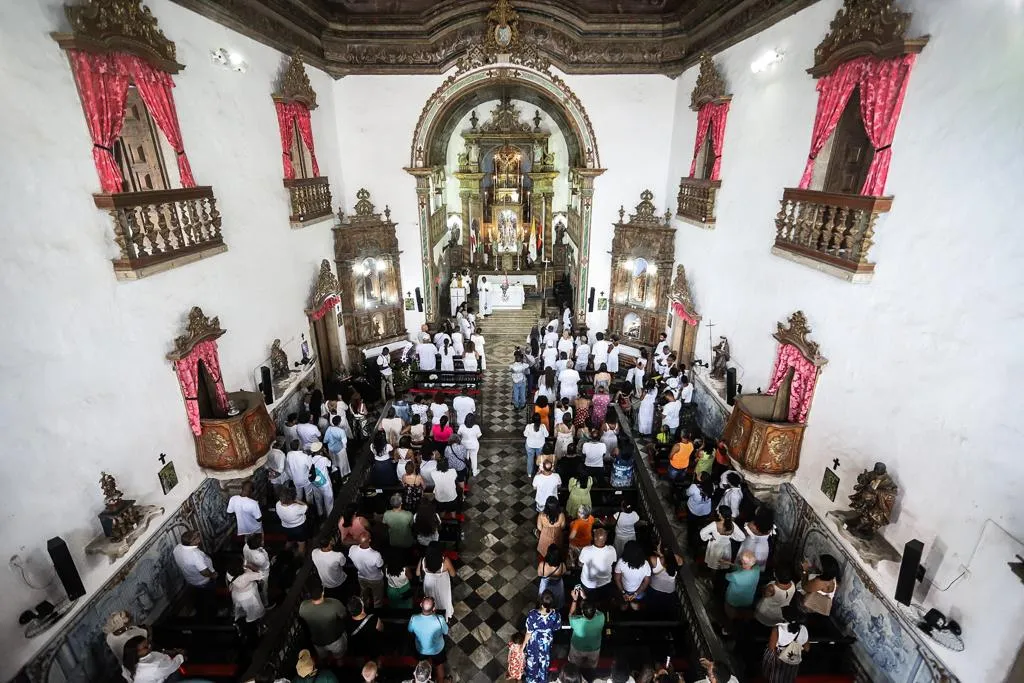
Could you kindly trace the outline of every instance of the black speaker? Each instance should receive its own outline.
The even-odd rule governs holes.
[[[270,368],[266,366],[261,366],[260,370],[261,376],[261,381],[258,388],[262,391],[266,405],[272,405],[274,402],[274,392]]]
[[[905,605],[911,604],[913,594],[923,552],[923,543],[915,538],[905,544],[904,550],[895,593],[895,600]]]
[[[415,288],[415,293],[417,308],[417,312],[423,312],[423,299],[420,287]]]
[[[86,592],[77,569],[65,542],[59,536],[47,540],[47,550],[59,578],[70,602],[84,596]]]
[[[589,291],[588,302],[588,312],[593,312],[594,310],[595,292],[595,288],[591,287]]]
[[[727,368],[726,373],[726,379],[727,401],[728,405],[734,405],[737,392],[737,383],[736,368]]]

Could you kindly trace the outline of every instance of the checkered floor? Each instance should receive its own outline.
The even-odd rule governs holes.
[[[528,304],[524,311],[496,311],[481,323],[486,342],[487,367],[483,392],[485,426],[480,455],[480,475],[474,479],[466,502],[463,547],[457,569],[459,578],[453,582],[454,619],[449,632],[455,647],[449,658],[450,667],[457,681],[464,683],[493,683],[504,679],[509,638],[523,623],[536,598],[536,539],[533,532],[535,520],[533,491],[525,472],[525,457],[521,435],[526,420],[511,407],[511,384],[508,369],[516,345],[521,345],[538,314],[539,303]]]

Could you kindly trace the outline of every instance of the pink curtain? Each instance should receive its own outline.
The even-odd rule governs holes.
[[[673,314],[682,319],[687,324],[693,326],[697,325],[697,320],[689,315],[683,305],[678,302],[672,302],[671,307]]]
[[[224,386],[219,361],[219,355],[216,340],[210,340],[198,343],[189,355],[175,362],[175,368],[186,404],[186,410],[190,426],[194,434],[198,437],[202,432],[198,402],[199,369],[198,364],[201,359],[215,387],[215,400],[219,409],[226,412],[228,404],[227,395]]]
[[[712,114],[712,103],[706,103],[700,107],[698,111],[697,130],[693,154],[689,176],[691,178],[695,177],[698,157],[709,130],[709,125]]]
[[[311,127],[310,111],[306,106],[297,102],[291,104],[293,115],[303,142],[309,151],[313,176],[319,177],[320,173],[314,147],[313,135]]]
[[[68,50],[72,69],[80,94],[93,147],[92,151],[95,165],[100,179],[102,192],[113,193],[122,191],[122,175],[113,153],[113,147],[121,130],[124,117],[125,103],[129,82],[128,73],[118,67],[116,56],[83,52],[78,50]]]
[[[294,179],[295,172],[291,156],[291,150],[294,131],[293,123],[294,119],[292,109],[287,103],[281,102],[276,102],[275,106],[278,118],[280,135],[282,148],[282,159],[285,179]]]
[[[794,367],[794,375],[791,387],[791,395],[789,409],[789,421],[802,423],[806,422],[816,383],[817,373],[817,368],[796,346],[789,344],[781,344],[779,348],[770,384],[766,393],[772,395],[779,389],[789,368]]]
[[[866,133],[875,150],[861,194],[868,196],[879,196],[883,194],[891,158],[891,147],[907,87],[911,70],[916,58],[915,53],[884,60],[875,60],[866,66],[860,85],[860,110]]]
[[[720,176],[721,162],[724,140],[724,134],[729,107],[729,102],[714,105],[710,119],[710,131],[712,143],[712,151],[715,156],[710,180],[718,180]]]
[[[196,185],[184,147],[172,90],[174,86],[173,80],[169,74],[159,70],[137,56],[125,54],[119,54],[115,57],[122,62],[123,67],[132,77],[149,112],[175,152],[182,187],[190,188]]]
[[[800,189],[810,188],[816,157],[828,140],[838,123],[853,91],[860,81],[869,57],[861,57],[843,63],[832,72],[818,81],[817,88],[819,94],[809,156],[799,184]]]
[[[340,303],[340,298],[332,295],[327,298],[319,308],[310,314],[311,319],[315,321],[322,319],[328,312],[332,311],[337,304]]]

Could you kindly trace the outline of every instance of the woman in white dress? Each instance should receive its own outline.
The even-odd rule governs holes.
[[[452,346],[456,356],[461,357],[465,354],[464,341],[464,337],[461,331],[456,330],[452,332],[451,336]]]
[[[562,413],[562,421],[556,421],[554,453],[557,459],[566,456],[568,445],[572,443],[574,438],[573,419],[571,412],[566,411]]]
[[[653,432],[654,419],[656,411],[657,388],[656,383],[652,380],[648,380],[646,384],[646,389],[638,409],[637,428],[640,434],[645,435],[651,435]]]
[[[745,524],[744,528],[746,536],[738,552],[742,552],[748,550],[754,553],[756,559],[763,572],[765,568],[770,551],[769,539],[775,532],[774,515],[770,509],[762,507],[756,511],[753,520]]]
[[[723,505],[718,508],[717,519],[706,526],[700,531],[700,539],[707,542],[705,557],[706,566],[713,571],[729,569],[732,564],[732,541],[743,541],[745,537],[744,533],[733,521],[731,510],[728,506]]]
[[[455,353],[452,342],[449,338],[445,338],[440,353],[441,362],[440,367],[441,371],[453,372],[455,368],[454,365]]]
[[[347,439],[353,439],[353,432],[348,420],[347,415],[348,406],[340,397],[336,400],[331,400],[326,403],[327,413],[327,419],[329,424],[333,424],[333,419],[335,416],[340,417],[341,422],[340,426],[345,432]]]
[[[422,559],[417,567],[417,576],[422,578],[424,594],[434,599],[437,609],[445,612],[446,619],[450,621],[454,611],[451,586],[451,578],[455,576],[455,570],[450,560],[443,556],[439,543],[433,542],[427,548]]]
[[[479,356],[475,349],[475,345],[471,340],[466,346],[463,358],[463,370],[469,372],[475,372],[479,370]]]
[[[235,557],[226,574],[226,579],[230,592],[233,605],[234,620],[244,620],[248,625],[259,621],[265,615],[265,608],[259,590],[259,584],[262,579],[261,573],[247,567],[243,567],[241,557]]]
[[[478,327],[474,331],[471,337],[476,352],[479,358],[480,370],[486,370],[485,340],[482,334],[482,330]]]

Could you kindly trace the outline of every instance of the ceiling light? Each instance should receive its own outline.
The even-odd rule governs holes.
[[[240,54],[223,48],[215,49],[210,52],[212,62],[241,73],[247,72],[248,64]]]
[[[783,53],[774,49],[770,49],[753,61],[750,68],[753,73],[761,73],[782,60]]]

